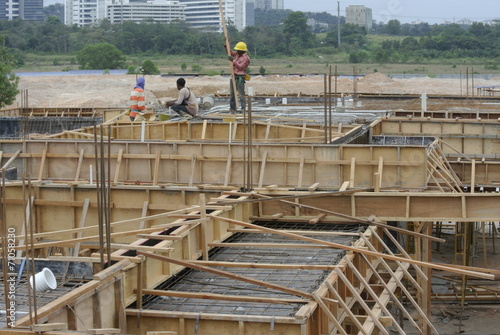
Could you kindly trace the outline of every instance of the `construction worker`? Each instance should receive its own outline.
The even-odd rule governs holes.
[[[189,88],[185,87],[186,82],[184,78],[179,78],[176,82],[177,88],[179,91],[178,99],[176,100],[168,101],[166,104],[167,107],[171,107],[171,109],[180,115],[186,117],[190,119],[196,116],[199,109],[198,102],[195,95],[191,91]]]
[[[134,121],[138,113],[143,113],[146,111],[145,96],[144,90],[145,84],[145,77],[138,77],[137,80],[136,85],[131,92],[130,99],[130,112],[129,116],[131,121]]]
[[[250,59],[247,53],[248,49],[246,43],[242,42],[239,42],[235,45],[234,50],[230,50],[230,54],[227,58],[232,61],[233,67],[233,71],[235,83],[240,105],[243,111],[245,108],[245,80],[246,70],[250,63]],[[236,103],[232,80],[234,79],[231,77],[230,88],[230,112],[235,114],[236,110]],[[225,44],[226,52],[228,47]]]

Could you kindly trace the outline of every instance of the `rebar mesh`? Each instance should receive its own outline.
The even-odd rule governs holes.
[[[345,250],[330,248],[317,248],[309,242],[287,238],[279,235],[256,233],[236,233],[224,242],[231,243],[255,243],[255,247],[223,247],[212,249],[209,260],[216,261],[282,264],[325,265],[336,265],[345,254]],[[302,304],[287,304],[222,301],[218,300],[151,296],[145,298],[143,308],[160,310],[199,313],[280,316],[293,316]],[[230,295],[275,298],[296,298],[296,296],[272,289],[196,270],[186,269],[161,285],[159,289],[163,290]],[[324,270],[296,269],[275,269],[219,267],[217,268],[234,274],[309,293],[314,292],[321,284],[331,271]],[[358,225],[332,225],[320,224],[261,222],[259,225],[275,229],[332,232],[346,232],[361,233],[364,228]],[[351,245],[358,237],[353,234],[352,236],[322,235],[311,234],[310,237],[326,241],[347,245]],[[278,244],[289,243],[305,245],[311,244],[311,248],[281,248],[259,247],[257,243],[267,243]]]
[[[65,131],[72,130],[95,125],[102,123],[102,117],[21,117],[1,117],[0,134],[0,139],[19,139],[24,138],[31,134],[56,134]]]

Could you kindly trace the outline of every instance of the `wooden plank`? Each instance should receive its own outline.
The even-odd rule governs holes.
[[[315,190],[319,187],[320,183],[315,183],[313,184],[312,185],[308,187],[308,191],[311,192],[317,191]]]
[[[351,181],[344,181],[341,187],[339,188],[339,192],[341,192],[345,191],[349,188],[350,182]]]
[[[196,167],[197,155],[192,155],[191,162],[191,167],[189,179],[189,184],[188,184],[190,187],[193,186],[194,176],[195,171]]]
[[[304,158],[302,157],[300,158],[299,169],[298,180],[297,184],[297,188],[301,188],[302,187],[302,183],[304,168]]]
[[[350,179],[349,177],[350,188],[354,188],[355,184],[355,169],[356,161],[355,157],[353,157],[351,158],[350,171]]]
[[[160,150],[157,150],[156,153],[154,169],[153,178],[153,186],[154,186],[158,185],[159,173],[160,164],[161,158],[161,154]]]
[[[258,186],[260,188],[262,188],[264,177],[264,176],[266,165],[268,151],[264,151],[262,158],[260,169],[259,179]]]
[[[192,263],[207,266],[225,267],[248,268],[276,269],[297,269],[320,270],[332,270],[339,265],[320,265],[298,264],[284,264],[262,263],[238,262],[212,261],[191,260]]]
[[[81,171],[82,164],[83,162],[84,154],[85,150],[81,148],[80,153],[78,160],[77,167],[75,175],[75,177],[74,181],[77,182],[78,182]]]
[[[117,184],[118,182],[119,175],[121,164],[123,157],[123,150],[124,149],[120,148],[118,154],[115,170],[114,177],[114,184]]]
[[[68,326],[67,323],[47,323],[43,324],[33,324],[32,326],[32,330],[37,333],[55,331],[61,331],[68,330]]]
[[[143,290],[143,294],[148,295],[175,297],[193,299],[197,299],[220,300],[225,301],[248,302],[262,303],[281,304],[293,304],[308,303],[309,300],[301,299],[272,298],[252,296],[234,295],[222,294],[218,294],[203,292],[192,292],[165,290]]]
[[[207,128],[208,120],[204,119],[206,120],[203,120],[203,125],[201,134],[201,138],[203,141],[206,137],[206,132]]]
[[[21,150],[19,150],[15,152],[7,162],[3,165],[1,169],[7,169],[10,165],[17,157],[20,154]]]
[[[378,180],[377,182],[376,180],[376,185],[378,181],[378,183],[379,187],[382,187],[383,173],[384,161],[383,156],[379,156],[379,161],[377,173],[378,173]]]
[[[147,214],[149,206],[149,201],[144,201],[142,211],[141,217],[143,218],[147,217]],[[142,220],[144,221],[141,221],[139,227],[140,229],[144,229],[146,225],[146,220]]]
[[[316,224],[323,219],[326,215],[325,213],[321,213],[319,214],[314,218],[309,220],[308,223],[311,224]]]
[[[87,329],[86,332],[88,334],[92,334],[96,335],[101,334],[117,334],[121,333],[121,330],[118,328],[90,328],[92,329]]]
[[[40,164],[38,179],[38,181],[41,181],[43,177],[43,172],[45,165],[46,158],[47,154],[47,150],[45,148],[42,153],[42,156]]]
[[[229,182],[230,182],[232,169],[232,154],[230,151],[227,158],[225,173],[224,176],[224,186],[228,186]]]
[[[278,243],[209,243],[208,245],[211,247],[237,248],[267,248],[271,249],[276,248],[301,249],[327,249],[332,247],[327,246],[317,245],[312,244],[282,243],[276,244]]]

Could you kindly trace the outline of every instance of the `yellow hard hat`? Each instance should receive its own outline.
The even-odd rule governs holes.
[[[234,48],[234,50],[241,51],[246,51],[244,52],[248,51],[246,43],[242,42],[238,42]]]

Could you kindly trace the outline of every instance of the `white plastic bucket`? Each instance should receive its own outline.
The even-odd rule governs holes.
[[[45,267],[41,272],[35,274],[35,281],[36,291],[39,292],[43,292],[56,289],[57,285],[57,283],[56,279],[54,275],[50,269]],[[33,289],[33,276],[31,276],[29,280],[30,285]]]

